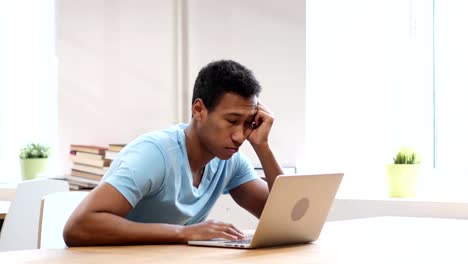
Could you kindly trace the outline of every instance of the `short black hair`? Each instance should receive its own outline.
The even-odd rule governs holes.
[[[201,98],[208,111],[211,111],[215,108],[222,96],[227,92],[232,92],[246,98],[253,96],[253,95],[258,96],[261,90],[261,87],[251,71],[239,63],[231,60],[221,60],[217,61],[213,61],[200,70],[195,82],[193,91],[192,104],[194,103],[197,98]]]

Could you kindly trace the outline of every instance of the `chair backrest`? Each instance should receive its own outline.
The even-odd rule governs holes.
[[[69,187],[68,183],[61,180],[42,179],[38,180],[30,180],[19,183],[17,188],[15,197],[11,204],[0,233],[0,251],[35,249],[37,248],[38,231],[41,200],[43,196],[50,193],[68,191]]]
[[[74,191],[72,192],[60,192],[49,194],[43,197],[42,201],[39,226],[38,239],[38,248],[65,248],[66,245],[63,239],[63,229],[68,219],[74,210],[87,195],[90,192],[80,191]]]

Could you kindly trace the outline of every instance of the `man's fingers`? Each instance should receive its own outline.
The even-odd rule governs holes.
[[[233,228],[229,227],[228,227],[225,232],[226,232],[236,237],[236,239],[245,239],[245,235],[241,232],[240,232]]]
[[[266,106],[264,105],[260,102],[258,102],[258,110],[262,110],[268,113],[271,113],[270,109]]]
[[[230,228],[234,229],[237,233],[244,237],[246,237],[246,235],[240,230],[234,226],[235,225],[230,224]]]
[[[237,230],[233,228],[228,225],[221,227],[218,231],[227,233],[236,237],[236,239],[240,239],[244,238],[244,234],[241,234],[243,233],[237,231]]]
[[[235,236],[226,232],[221,232],[220,234],[222,237],[221,238],[229,240],[237,240],[239,239]]]
[[[246,237],[241,231],[236,228],[231,224],[222,223],[219,231],[229,234],[234,237],[234,240],[243,239],[247,238]]]
[[[238,229],[231,224],[212,220],[209,220],[204,223],[199,227],[203,227],[205,235],[202,235],[200,239],[202,240],[206,239],[219,238],[223,239],[234,240],[245,239],[246,235],[244,234]]]

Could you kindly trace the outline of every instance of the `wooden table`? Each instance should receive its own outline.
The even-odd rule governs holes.
[[[11,202],[7,201],[0,201],[0,220],[6,219],[5,218],[8,212],[10,205]]]
[[[290,264],[303,263],[399,263],[438,263],[468,263],[468,253],[466,239],[468,235],[468,220],[386,217],[375,218],[330,222],[326,224],[318,241],[312,244],[280,247],[250,250],[246,249],[230,249],[186,246],[187,245],[170,245],[107,247],[90,247],[48,250],[36,250],[9,252],[0,253],[1,263],[143,263],[256,263],[286,263]]]

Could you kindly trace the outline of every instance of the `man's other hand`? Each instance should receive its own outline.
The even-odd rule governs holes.
[[[196,240],[208,240],[216,238],[231,240],[235,240],[246,239],[246,235],[244,234],[238,229],[231,224],[212,220],[211,220],[200,223],[186,226],[183,227],[182,231],[182,235],[185,241]]]

